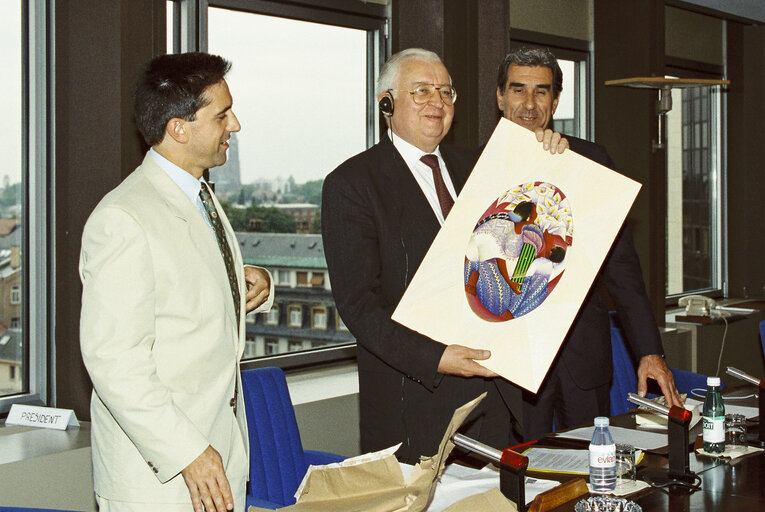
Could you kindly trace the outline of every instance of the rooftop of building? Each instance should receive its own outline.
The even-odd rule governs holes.
[[[23,231],[20,227],[12,230],[9,234],[3,235],[0,234],[0,249],[9,249],[13,246],[21,246],[21,236]]]
[[[4,237],[8,235],[14,231],[20,224],[20,220],[16,218],[5,218],[0,220],[0,237]]]
[[[249,264],[267,267],[286,267],[316,269],[326,269],[327,265],[323,250],[322,236],[317,234],[266,233],[238,232],[236,233],[243,259],[245,264]]]

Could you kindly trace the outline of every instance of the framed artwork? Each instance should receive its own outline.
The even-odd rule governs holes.
[[[544,150],[533,133],[502,118],[444,224],[392,316],[395,321],[445,344],[458,344],[492,351],[491,358],[481,363],[505,378],[530,391],[537,392],[640,189],[639,183],[568,150],[563,155],[552,155]]]

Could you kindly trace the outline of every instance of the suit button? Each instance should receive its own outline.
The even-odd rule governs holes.
[[[157,467],[153,468],[153,470],[155,474],[158,473],[158,469],[156,468]]]
[[[236,405],[236,398],[232,398],[230,401],[230,405],[231,407],[235,407]]]
[[[149,467],[153,468],[154,467],[152,462],[150,461],[147,462]]]

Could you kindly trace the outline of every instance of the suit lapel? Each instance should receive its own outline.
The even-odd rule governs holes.
[[[213,280],[227,298],[231,296],[227,273],[223,259],[215,237],[199,211],[184,193],[160,167],[155,163],[148,153],[141,167],[150,183],[156,188],[168,207],[178,219],[182,220],[186,225],[189,238],[199,254],[200,258],[213,276]],[[234,326],[237,326],[233,301],[229,300],[226,307],[227,312],[230,316]],[[241,266],[241,256],[235,244],[230,243],[235,264]],[[234,239],[230,224],[226,218],[224,226],[229,240]],[[220,204],[214,199],[217,208],[221,218],[225,218]]]
[[[389,197],[390,204],[398,207],[400,215],[399,219],[402,225],[410,224],[414,218],[419,224],[435,225],[437,232],[439,225],[438,220],[423,192],[403,158],[398,152],[386,135],[381,140],[380,144],[382,152],[380,156],[380,164],[381,174],[385,175],[386,187],[389,192]],[[392,163],[387,151],[394,153]]]
[[[431,244],[441,227],[436,215],[420,187],[402,157],[386,135],[380,142],[380,171],[384,181],[381,185],[386,191],[385,197],[389,207],[394,213],[394,217],[388,219],[396,222],[401,237],[400,241],[406,252],[409,264],[411,269],[417,269]],[[415,272],[407,272],[407,283],[413,276]],[[395,154],[392,161],[390,154],[391,150]]]

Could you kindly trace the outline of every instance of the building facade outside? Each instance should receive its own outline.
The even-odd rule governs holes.
[[[240,233],[237,237],[245,264],[261,266],[271,271],[275,286],[275,297],[273,309],[269,313],[249,314],[246,318],[246,343],[244,355],[245,359],[303,351],[356,342],[338,314],[331,290],[321,236],[308,234],[258,233]]]
[[[319,205],[308,203],[277,203],[275,204],[264,204],[263,206],[275,208],[281,212],[294,218],[297,223],[296,232],[299,234],[306,234],[310,233],[311,227],[316,219],[321,215]]]

